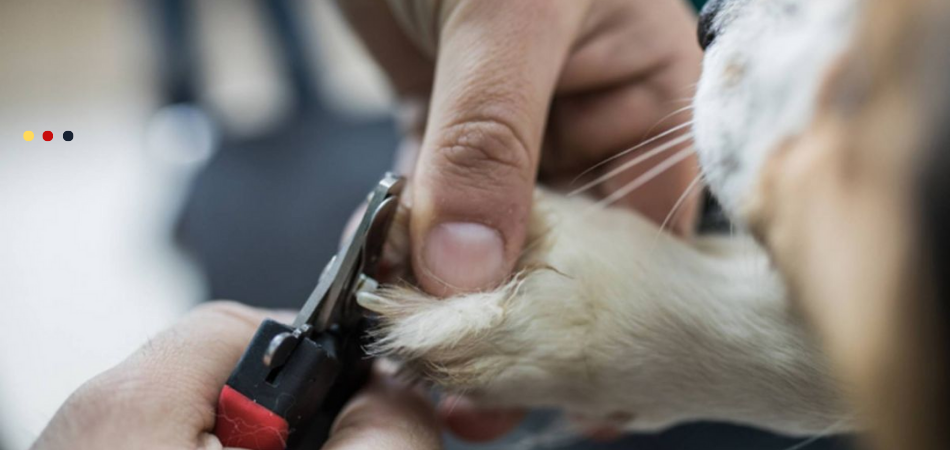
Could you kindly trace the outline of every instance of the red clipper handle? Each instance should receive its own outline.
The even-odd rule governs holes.
[[[285,419],[243,395],[226,384],[219,395],[214,433],[225,447],[237,447],[252,450],[285,450],[289,431],[289,425]]]

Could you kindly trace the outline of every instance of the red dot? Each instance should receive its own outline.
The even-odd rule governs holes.
[[[44,131],[43,135],[43,139],[46,141],[51,141],[53,138],[53,133],[50,131]]]

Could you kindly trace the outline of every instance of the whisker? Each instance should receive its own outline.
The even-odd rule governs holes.
[[[650,136],[656,128],[658,126],[667,120],[678,115],[691,110],[695,107],[691,104],[686,106],[676,110],[670,113],[659,120],[645,133],[645,136]],[[692,124],[693,122],[691,119],[684,123]]]
[[[592,171],[625,155],[638,150],[645,146],[657,141],[689,126],[692,125],[692,121],[689,121],[674,127],[635,146],[620,152],[596,164],[584,171],[572,180],[571,185],[575,184],[578,180]],[[678,113],[677,111],[672,114]]]
[[[601,200],[595,203],[592,207],[599,209],[608,206],[639,188],[651,181],[673,167],[677,164],[685,160],[694,154],[694,148],[690,147],[676,153],[664,161],[649,170],[627,185]]]
[[[832,430],[846,422],[846,419],[840,419],[829,425],[825,430],[824,430],[815,435],[789,447],[783,450],[800,450],[816,442],[821,439],[834,434]]]
[[[543,243],[548,236],[560,228],[586,219],[589,214],[610,204],[626,195],[660,175],[691,155],[693,151],[693,147],[689,147],[675,154],[639,177],[619,191],[608,197],[592,205],[585,211],[580,214],[564,219],[560,222],[556,223],[549,223],[547,228],[539,233],[533,242],[527,243],[519,254],[519,259],[523,257],[531,251]]]
[[[631,153],[671,135],[685,128],[689,127],[694,123],[690,120],[663,132],[629,149],[623,151],[597,164],[586,170],[572,180],[571,185],[575,184],[579,179],[596,169],[627,154]],[[541,232],[539,237],[534,242],[526,244],[519,255],[519,259],[526,254],[533,248],[539,245],[543,242],[545,237],[552,233],[557,226],[552,224],[548,229]],[[670,145],[668,142],[666,147],[659,151],[655,150],[651,151],[649,157],[645,154],[640,156],[645,160],[653,156],[666,151],[685,141],[677,139],[678,143]],[[693,109],[693,104],[690,104],[673,112],[661,119],[658,124],[676,115]],[[625,164],[619,169],[624,170],[634,167],[638,163],[634,160]],[[695,91],[699,83],[692,83],[684,88],[684,91]],[[677,100],[684,102],[693,100],[691,93],[690,97]],[[667,169],[662,169],[656,176]],[[576,190],[574,194],[585,189]],[[583,215],[575,220],[581,220]],[[681,155],[673,155],[676,158]],[[639,178],[644,178],[645,174]],[[691,133],[687,136],[692,137]],[[644,180],[645,183],[650,180]],[[692,151],[692,147],[688,150]],[[670,167],[676,163],[674,162]]]
[[[692,139],[692,134],[689,133],[672,140],[652,150],[641,155],[613,170],[603,175],[568,194],[569,197],[575,196],[588,190],[621,173],[634,167],[655,156],[667,151]],[[610,159],[617,159],[621,154]],[[667,132],[675,131],[675,128]],[[682,125],[676,128],[684,126]]]
[[[468,393],[468,389],[464,389],[461,393],[455,395],[454,400],[450,406],[447,414],[450,415],[454,412],[456,408],[461,402],[463,397]]]
[[[686,199],[689,198],[693,191],[700,183],[702,176],[701,174],[695,177],[675,203],[666,217],[660,226],[655,240],[659,238],[660,235],[685,202]]]
[[[817,435],[819,436],[814,436],[803,441],[793,446],[786,449],[787,450],[799,450],[816,442],[826,436]]]
[[[681,90],[684,91],[693,91],[689,93],[691,96],[694,95],[697,90],[698,90],[699,84],[698,82],[694,82],[687,85]]]
[[[695,107],[691,104],[673,111],[660,119],[657,122],[650,130],[652,131],[656,126],[673,117],[682,113],[692,110]],[[692,101],[692,99],[684,98],[685,99],[673,100],[670,102],[675,102]]]

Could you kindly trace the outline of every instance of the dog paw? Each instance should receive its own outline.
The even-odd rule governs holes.
[[[796,408],[808,400],[802,395],[828,394],[819,384],[828,380],[815,370],[814,350],[799,331],[784,305],[781,285],[771,276],[767,261],[736,257],[744,252],[707,242],[700,246],[690,245],[666,234],[632,212],[594,208],[591,202],[548,194],[537,195],[526,250],[512,279],[496,289],[438,299],[409,286],[391,286],[358,296],[361,305],[379,316],[370,352],[400,361],[407,370],[452,392],[461,393],[486,406],[558,408],[596,422],[627,429],[654,430],[687,420],[716,419],[771,425],[787,422],[786,413],[765,410],[787,400]],[[814,424],[828,422],[822,415]]]

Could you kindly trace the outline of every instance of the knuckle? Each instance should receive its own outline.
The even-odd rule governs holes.
[[[487,181],[509,180],[513,177],[527,181],[533,176],[534,157],[526,141],[507,121],[494,119],[481,119],[459,123],[446,128],[435,151],[439,167],[446,174],[456,180],[475,182],[480,185]]]

